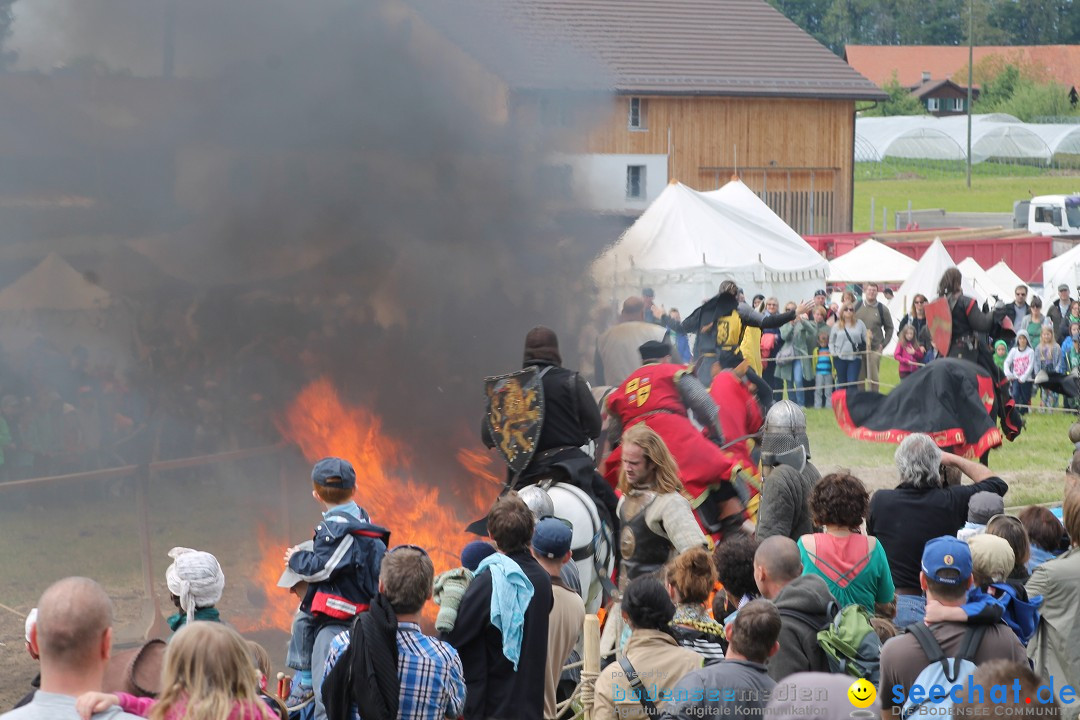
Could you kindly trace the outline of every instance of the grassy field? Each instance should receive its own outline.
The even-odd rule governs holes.
[[[871,227],[871,198],[874,203],[874,229],[881,229],[882,208],[888,209],[889,224],[892,228],[893,211],[907,210],[909,200],[914,210],[942,208],[948,211],[965,212],[1012,212],[1014,201],[1035,195],[1068,193],[1080,191],[1080,176],[1002,176],[986,175],[973,175],[971,189],[967,188],[963,173],[951,173],[941,177],[870,179],[856,170],[853,205],[853,231],[868,231]]]
[[[1066,435],[1074,417],[1064,413],[1027,415],[1027,427],[1017,440],[991,452],[989,465],[1011,485],[1006,501],[1011,506],[1060,501],[1063,493],[1063,470],[1070,460],[1073,448]],[[839,427],[831,410],[808,410],[807,414],[808,432],[815,464],[824,471],[839,468],[849,469],[874,489],[894,486],[896,481],[893,459],[896,445],[853,440],[846,436]],[[899,381],[896,361],[887,357],[882,359],[881,380],[884,385],[896,385]]]

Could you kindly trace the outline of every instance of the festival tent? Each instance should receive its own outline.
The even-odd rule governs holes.
[[[1051,289],[1050,293],[1064,282],[1072,288],[1080,287],[1080,244],[1062,254],[1045,261],[1042,266],[1044,288]]]
[[[90,350],[107,354],[109,359],[121,365],[126,364],[133,352],[133,325],[125,304],[116,297],[88,280],[56,253],[51,253],[35,267],[0,291],[0,329],[6,349],[28,347],[38,335],[45,337],[58,349],[66,352],[79,343]]]
[[[871,238],[858,245],[852,250],[831,261],[829,265],[829,282],[834,283],[854,283],[875,282],[880,283],[901,282],[907,278],[917,265],[917,261],[876,240]]]
[[[991,276],[971,257],[967,257],[957,265],[963,276],[963,284],[966,290],[967,286],[983,291],[987,296],[1007,300],[1012,300],[1012,288],[1004,295],[1001,286],[993,280]],[[991,303],[995,302],[991,298]]]
[[[987,273],[994,282],[1005,294],[1002,298],[1006,302],[1010,301],[1016,288],[1021,285],[1028,287],[1026,283],[1006,264],[1003,259],[993,266],[987,269]]]
[[[716,294],[719,283],[726,278],[734,279],[749,297],[756,293],[777,296],[781,301],[810,299],[815,290],[825,285],[829,264],[745,185],[736,179],[717,191],[702,194],[676,181],[668,185],[630,228],[593,263],[592,272],[603,298],[618,304],[627,297],[640,294],[642,287],[652,287],[659,303],[668,308],[678,307],[685,317],[704,300]]]

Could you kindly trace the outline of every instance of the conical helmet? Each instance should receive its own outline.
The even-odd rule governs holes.
[[[764,466],[787,465],[801,471],[810,455],[805,414],[800,406],[789,400],[783,400],[774,404],[765,418],[761,447],[761,461]]]

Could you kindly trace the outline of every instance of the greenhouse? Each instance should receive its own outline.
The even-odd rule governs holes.
[[[967,134],[967,116],[961,115],[939,118],[925,115],[856,118],[855,162],[880,162],[888,158],[939,161],[966,160]],[[1080,125],[1040,125],[1021,122],[1010,114],[973,115],[971,145],[972,163],[995,162],[1047,165],[1064,158],[1080,155]]]

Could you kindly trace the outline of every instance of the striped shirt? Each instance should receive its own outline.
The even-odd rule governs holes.
[[[400,622],[396,634],[398,650],[398,672],[400,683],[398,719],[407,720],[442,720],[447,717],[459,717],[463,714],[466,692],[462,663],[456,650],[447,643],[423,634],[416,623]],[[338,634],[332,642],[326,663],[324,677],[328,675],[342,653],[351,645],[350,631],[346,630]],[[354,704],[351,711],[352,720],[361,720]]]

